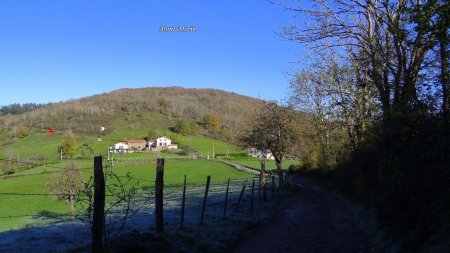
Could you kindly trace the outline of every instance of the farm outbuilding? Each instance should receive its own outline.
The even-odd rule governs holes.
[[[135,151],[142,151],[147,149],[148,147],[147,141],[143,139],[130,139],[132,140],[128,140],[127,144],[129,149]]]
[[[260,150],[255,148],[252,148],[248,149],[248,154],[250,157],[254,157],[271,160],[274,160],[274,157],[271,151],[269,150]]]

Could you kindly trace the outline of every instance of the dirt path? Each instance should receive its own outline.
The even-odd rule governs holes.
[[[273,220],[262,226],[250,231],[243,237],[242,241],[234,250],[234,252],[305,252],[309,253],[318,252],[349,253],[358,252],[367,252],[364,234],[358,227],[351,213],[347,208],[344,202],[338,199],[334,194],[323,189],[317,186],[310,181],[296,177],[292,180],[299,186],[300,190],[293,196],[281,202],[277,211],[279,215],[272,218]]]

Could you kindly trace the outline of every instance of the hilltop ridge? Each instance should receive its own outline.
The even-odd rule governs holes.
[[[85,134],[96,134],[101,126],[106,127],[107,131],[133,129],[167,129],[173,127],[178,119],[185,119],[200,124],[207,115],[219,117],[221,126],[221,135],[232,140],[244,125],[245,120],[252,114],[261,103],[261,100],[216,89],[205,89],[174,87],[149,87],[145,88],[125,88],[109,92],[53,104],[17,115],[0,115],[0,124],[1,132],[7,135],[14,134],[18,127],[23,126],[32,131],[40,131],[44,132],[51,128],[62,130],[66,129]]]

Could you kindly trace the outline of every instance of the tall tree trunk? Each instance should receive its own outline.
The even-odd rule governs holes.
[[[448,117],[450,113],[450,87],[449,54],[448,48],[449,40],[448,30],[444,29],[441,34],[438,38],[439,42],[440,56],[440,77],[442,85],[443,95],[443,99],[442,110],[445,116]]]
[[[69,196],[70,209],[71,215],[71,219],[75,219],[75,214],[74,201],[75,203],[74,199],[74,196],[72,195]]]
[[[277,173],[279,178],[279,182],[278,189],[281,190],[284,183],[283,177],[282,166],[282,161],[283,160],[275,158],[277,159],[275,159],[277,168]]]

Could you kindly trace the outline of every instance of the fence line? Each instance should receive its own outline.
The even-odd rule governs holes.
[[[205,177],[206,189],[204,184],[189,184],[189,177],[185,182],[184,189],[182,182],[172,181],[137,179],[130,178],[136,182],[160,183],[161,191],[161,195],[157,196],[158,189],[151,190],[142,188],[135,194],[130,206],[135,214],[144,215],[154,213],[159,209],[158,214],[154,219],[156,228],[161,229],[157,226],[165,223],[162,221],[158,221],[158,216],[163,216],[166,214],[177,214],[167,216],[167,222],[172,223],[178,223],[177,227],[182,228],[186,226],[192,226],[192,222],[198,221],[197,224],[207,223],[208,219],[227,220],[226,211],[234,207],[233,217],[240,217],[244,218],[250,214],[258,211],[253,207],[263,205],[262,201],[254,202],[255,182],[261,184],[261,171],[232,163],[227,161],[221,161],[227,164],[234,167],[254,174],[254,176],[241,179],[237,179],[220,182],[214,182],[214,177]],[[69,219],[70,214],[51,214],[47,215],[40,213],[39,214],[31,215],[26,214],[20,215],[1,216],[0,219],[6,219],[24,217],[30,217],[38,220],[40,216],[49,219]],[[31,192],[0,192],[0,196],[27,196],[31,197],[46,196],[59,196],[62,194]],[[109,218],[106,219],[107,229],[111,219],[125,217],[129,214],[123,210],[117,209],[108,210]],[[104,232],[93,231],[96,235],[92,240],[97,242],[94,252],[97,252],[103,247],[98,245],[99,235]],[[98,220],[105,219],[104,215],[96,216],[94,224],[104,224]],[[275,178],[272,176],[272,183],[266,182],[267,187],[275,188]],[[101,208],[105,214],[105,206],[100,207],[93,208],[101,213]],[[85,220],[88,216],[79,213],[77,217]],[[103,192],[103,197],[113,197],[115,196]],[[96,162],[104,160],[100,157],[96,157]],[[126,176],[117,176],[121,178],[131,179]],[[269,197],[273,197],[275,193],[273,190]],[[104,187],[105,182],[98,183]],[[97,186],[93,196],[97,194]],[[151,169],[148,173],[154,173]],[[186,175],[180,175],[180,181],[182,177]],[[98,171],[98,166],[94,166]],[[98,225],[97,229],[102,226]],[[162,165],[158,162],[158,166]],[[182,216],[179,215],[183,212]]]

